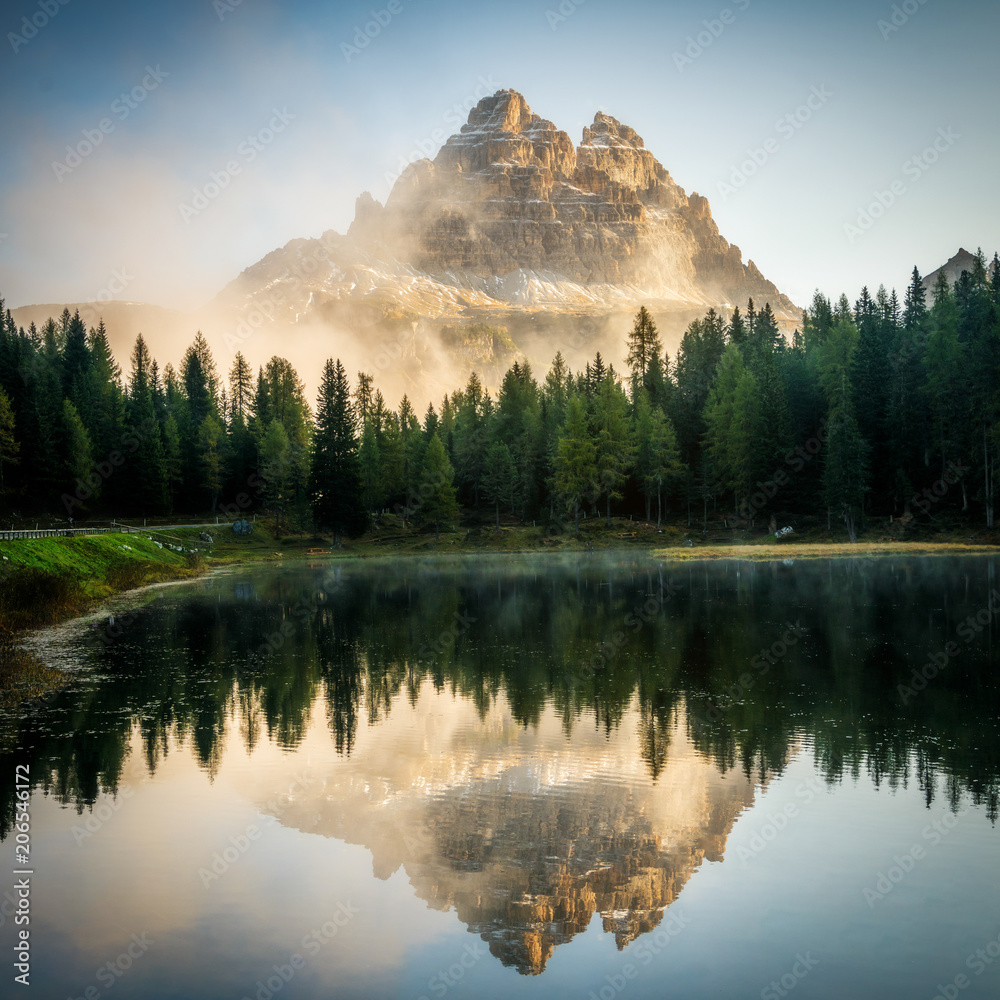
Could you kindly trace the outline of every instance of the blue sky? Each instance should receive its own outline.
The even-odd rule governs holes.
[[[175,0],[164,2],[6,0],[0,11],[0,111],[4,152],[0,164],[0,291],[9,305],[93,299],[109,288],[114,297],[190,309],[210,299],[246,266],[291,239],[349,227],[356,196],[366,189],[383,201],[401,161],[425,150],[431,157],[475,97],[505,86],[522,91],[534,111],[569,132],[574,142],[599,109],[634,127],[681,187],[707,195],[721,232],[801,306],[816,289],[855,298],[862,284],[903,287],[914,263],[926,273],[962,247],[1000,249],[1000,199],[997,192],[1000,4],[968,0],[840,0],[836,3],[740,0],[656,4],[614,0],[521,0],[472,4],[415,0],[322,3],[288,0]],[[226,185],[194,213],[195,197],[214,177]],[[364,48],[354,42],[367,24],[372,37]]]

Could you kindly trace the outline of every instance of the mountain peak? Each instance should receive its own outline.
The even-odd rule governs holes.
[[[518,133],[526,126],[541,119],[531,111],[524,97],[518,91],[511,89],[501,89],[494,94],[484,98],[470,111],[467,124],[476,128],[487,128],[492,131]]]
[[[964,247],[960,247],[956,254],[947,260],[945,264],[923,277],[923,284],[928,291],[933,291],[940,274],[944,274],[948,283],[952,285],[959,280],[963,271],[974,271],[975,255],[967,251]],[[993,271],[992,264],[987,260],[987,273],[992,275]]]
[[[308,245],[290,244],[247,271],[226,293],[248,310],[282,301],[290,321],[370,330],[364,337],[383,335],[429,362],[453,357],[456,344],[469,344],[461,330],[498,326],[486,364],[506,365],[520,351],[540,365],[552,357],[554,337],[580,345],[567,354],[573,364],[584,351],[615,350],[620,322],[642,304],[654,311],[663,331],[679,333],[710,306],[725,312],[751,297],[762,307],[766,301],[781,321],[795,322],[802,313],[719,233],[707,200],[678,186],[633,128],[599,110],[576,146],[568,134],[534,112],[518,90],[505,89],[479,100],[458,132],[447,139],[433,160],[419,159],[400,172],[383,206],[366,192],[357,199],[355,218],[345,238],[327,234]],[[480,347],[468,347],[470,365]]]
[[[471,172],[496,173],[496,166],[530,167],[554,172],[558,176],[571,176],[575,166],[576,152],[570,137],[550,122],[533,113],[522,95],[515,90],[501,90],[483,99],[471,111],[466,124],[445,142],[434,161],[436,166]]]
[[[581,145],[586,146],[625,146],[635,149],[644,149],[644,140],[631,128],[624,125],[613,117],[602,112],[597,112],[591,127],[584,127]]]

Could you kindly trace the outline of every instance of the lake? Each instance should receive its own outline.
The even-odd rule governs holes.
[[[549,556],[359,561],[241,567],[120,599],[98,619],[77,620],[36,637],[39,654],[76,672],[70,688],[1,721],[1,795],[3,996],[14,996],[17,878],[30,884],[30,995],[46,998],[251,998],[708,998],[990,998],[1000,991],[1000,833],[997,822],[1000,763],[1000,559],[990,556],[668,564],[650,557]],[[15,820],[30,815],[29,858],[17,861]]]

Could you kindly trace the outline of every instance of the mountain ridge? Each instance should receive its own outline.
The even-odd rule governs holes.
[[[309,304],[379,294],[427,319],[462,319],[485,310],[502,314],[525,309],[626,309],[645,304],[669,310],[732,308],[752,297],[769,302],[778,317],[794,324],[802,312],[762,275],[752,260],[743,265],[741,250],[720,236],[707,200],[695,192],[686,196],[632,128],[599,111],[576,147],[567,134],[533,112],[518,91],[502,90],[478,103],[460,131],[448,138],[433,160],[418,160],[401,173],[383,206],[366,191],[357,198],[355,217],[345,237],[327,231],[319,239],[333,265],[310,289]],[[222,301],[259,296],[260,265],[274,253],[247,269],[219,295]],[[273,289],[274,275],[264,284]]]

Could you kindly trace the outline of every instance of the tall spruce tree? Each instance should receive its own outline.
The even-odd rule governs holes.
[[[654,321],[643,304],[637,314],[628,337],[628,353],[626,362],[631,374],[633,387],[640,386],[645,387],[651,365],[654,359],[658,360],[663,351],[661,340]]]
[[[314,519],[318,527],[333,531],[336,546],[341,547],[343,536],[356,537],[364,532],[367,522],[362,496],[356,425],[350,390],[345,370],[339,359],[328,359],[324,366],[318,398],[309,491]]]
[[[500,515],[501,507],[512,507],[517,497],[517,471],[507,445],[501,441],[493,441],[486,454],[485,471],[482,487],[485,498],[495,506],[495,522],[498,530],[500,526]]]
[[[454,480],[454,470],[448,457],[440,435],[435,434],[428,443],[424,453],[421,467],[420,504],[420,514],[423,520],[433,523],[435,531],[435,542],[439,541],[441,525],[459,520],[460,512]]]
[[[589,431],[586,409],[582,398],[577,392],[569,398],[565,423],[558,440],[556,450],[554,478],[554,490],[563,501],[567,510],[573,511],[575,531],[579,536],[579,519],[581,505],[596,500],[599,494],[597,459],[596,447]]]
[[[839,402],[830,415],[824,470],[824,495],[829,510],[844,521],[850,542],[856,543],[858,526],[863,517],[868,470],[868,447],[862,436],[854,415],[850,395],[845,386],[843,392],[838,395]]]
[[[635,418],[636,468],[646,502],[646,519],[650,520],[650,509],[654,495],[657,502],[657,529],[662,525],[662,497],[664,484],[671,479],[679,479],[682,474],[679,450],[673,427],[668,417],[644,395],[640,395]]]
[[[596,400],[593,421],[596,438],[597,481],[599,485],[599,496],[604,497],[606,510],[606,525],[611,527],[611,502],[621,500],[623,488],[634,462],[635,449],[628,419],[628,405],[624,392],[609,374],[601,384]]]

